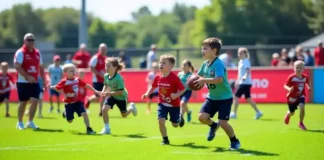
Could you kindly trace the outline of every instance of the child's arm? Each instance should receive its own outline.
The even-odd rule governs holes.
[[[89,89],[95,93],[95,94],[100,95],[99,91],[95,90],[91,85],[87,84],[86,83],[86,88]]]
[[[288,92],[292,92],[292,91],[294,87],[289,87],[289,86],[285,84],[284,87],[284,89],[288,91]]]
[[[185,94],[183,93],[187,90],[185,88],[181,90],[180,90],[176,93],[171,93],[171,97],[172,99],[176,99],[176,98],[181,96],[183,94]]]
[[[49,86],[49,88],[58,92],[62,92],[55,86],[57,85],[53,86]]]
[[[112,92],[110,91],[106,92],[106,95],[115,96],[123,95],[124,91],[124,89],[122,90],[120,90]]]
[[[148,90],[147,89],[146,93],[143,94],[141,98],[144,99],[148,97],[148,95],[149,95],[154,91],[156,87],[154,87],[150,86]]]
[[[175,85],[178,89],[178,92],[174,93],[170,93],[172,94],[170,95],[172,99],[176,99],[176,98],[181,96],[186,90],[186,89],[179,78],[177,77],[175,80]]]

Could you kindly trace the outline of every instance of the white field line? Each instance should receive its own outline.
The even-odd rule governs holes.
[[[31,148],[13,148],[9,149],[8,147],[8,149],[4,149],[4,150],[8,150],[23,151],[85,151],[88,149],[74,149],[58,148],[43,148],[45,149],[39,148],[33,148],[35,149]]]

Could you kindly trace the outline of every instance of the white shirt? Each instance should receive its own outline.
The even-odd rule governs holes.
[[[243,82],[242,78],[246,73],[246,69],[251,69],[251,64],[248,58],[244,58],[246,59],[241,59],[238,64],[238,76],[239,84],[247,84],[251,85],[252,84],[251,71],[250,73]]]
[[[151,69],[152,67],[152,62],[156,60],[156,56],[155,52],[151,50],[151,51],[148,52],[147,57],[147,69]]]
[[[224,53],[220,55],[219,58],[221,60],[225,66],[225,67],[236,68],[236,66],[229,58],[228,54]]]
[[[22,50],[23,49],[18,49],[15,54],[14,63],[16,63],[16,62],[20,64],[22,64],[24,60],[24,54]],[[17,82],[24,83],[29,83],[23,76],[18,73],[18,77]],[[40,62],[38,63],[41,65],[43,64],[42,57],[40,51],[38,51],[40,56],[39,59]]]

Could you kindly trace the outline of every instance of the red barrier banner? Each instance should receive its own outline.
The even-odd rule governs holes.
[[[253,69],[251,70],[253,81],[253,85],[251,91],[251,96],[256,102],[263,103],[285,103],[287,91],[283,87],[284,83],[287,78],[293,71],[292,69]],[[146,76],[148,72],[146,71],[124,71],[120,73],[124,77],[125,85],[129,94],[129,102],[146,102],[141,99],[141,95],[146,92],[147,88],[147,84],[145,81]],[[196,98],[191,98],[190,102],[203,102],[207,95],[208,91],[206,86],[196,93]],[[17,91],[14,85],[12,88],[10,100],[16,103],[18,100]],[[229,80],[235,80],[237,76],[237,70],[229,70],[228,72]],[[84,79],[86,83],[92,84],[92,75],[90,72],[86,72]],[[45,91],[44,97],[44,101],[48,101],[48,91]],[[309,76],[311,71],[307,68],[304,73]],[[309,102],[310,100],[309,96],[307,96],[306,101]],[[91,91],[87,91],[89,96],[92,94]],[[16,77],[16,73],[10,73],[15,77]],[[239,101],[244,102],[244,97]]]

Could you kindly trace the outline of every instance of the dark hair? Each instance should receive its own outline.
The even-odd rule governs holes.
[[[112,57],[110,57],[105,60],[106,64],[108,63],[112,64],[113,67],[117,67],[116,72],[121,71],[124,67],[124,63],[117,59],[118,58]]]
[[[222,44],[221,40],[218,38],[213,37],[205,39],[202,43],[202,45],[207,45],[212,49],[216,49],[216,55],[219,55],[220,53],[221,48]]]
[[[194,68],[191,61],[186,59],[182,61],[184,62],[182,63],[186,63],[184,64],[188,65],[189,69],[190,67],[190,72],[193,73],[194,72]]]
[[[176,59],[173,55],[169,54],[164,54],[160,56],[160,59],[165,59],[169,61],[171,65],[174,65],[176,60]]]

